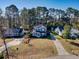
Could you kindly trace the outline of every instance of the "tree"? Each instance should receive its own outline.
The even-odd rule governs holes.
[[[6,59],[8,58],[9,59],[9,56],[7,46],[4,36],[5,29],[1,26],[0,27],[1,34],[0,32],[1,36],[1,39],[2,37],[5,48],[5,55],[7,55],[3,58]]]
[[[55,21],[55,17],[56,17],[55,13],[55,9],[53,8],[49,8],[49,15],[53,21]]]
[[[1,17],[2,13],[2,10],[0,8],[0,26],[2,22],[1,18],[2,16]]]
[[[21,17],[20,23],[21,21],[21,26],[25,29],[29,28],[28,27],[29,20],[28,9],[27,9],[24,7],[21,11],[20,17]]]
[[[5,8],[6,9],[5,16],[8,17],[6,18],[10,20],[8,20],[9,22],[9,26],[10,28],[14,26],[15,25],[16,27],[16,24],[19,24],[19,18],[18,20],[19,14],[18,8],[14,5],[11,5]]]
[[[34,25],[36,21],[36,12],[35,8],[29,9],[24,8],[21,10],[21,14],[20,17],[21,17],[23,21],[22,22],[24,23],[22,23],[24,26],[25,27],[26,27],[26,28],[30,26],[30,27]],[[24,25],[29,25],[27,26]]]
[[[49,10],[49,16],[52,16],[52,19],[55,21],[61,21],[61,17],[64,16],[65,12],[64,10],[51,8]]]
[[[1,14],[2,16],[2,10],[0,8],[0,26],[2,26],[3,22],[2,18]],[[0,31],[0,38],[1,36],[1,29]]]
[[[36,14],[37,16],[36,17],[39,21],[44,23],[47,22],[45,19],[46,18],[48,13],[48,9],[45,7],[37,7],[36,10]]]
[[[71,26],[66,24],[64,27],[63,38],[64,38],[68,39],[70,34]]]
[[[67,8],[66,11],[67,15],[70,19],[71,17],[71,19],[70,23],[75,22],[79,21],[78,20],[79,14],[79,10],[75,9],[71,7]]]
[[[30,29],[30,31],[35,24],[36,22],[36,9],[34,8],[30,9],[28,9],[29,20],[28,24],[29,22]]]
[[[0,9],[0,18],[2,14],[2,12],[1,7]]]

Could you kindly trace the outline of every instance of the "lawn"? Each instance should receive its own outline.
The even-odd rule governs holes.
[[[57,51],[54,44],[51,40],[45,39],[33,39],[30,41],[30,45],[23,43],[18,46],[10,47],[10,50],[14,52],[10,53],[13,54],[17,57],[15,58],[24,59],[39,59],[48,57],[52,56],[56,56],[57,55]],[[17,50],[17,48],[18,48],[18,49]]]
[[[67,51],[71,54],[73,54],[79,56],[79,46],[72,44],[71,43],[71,42],[76,43],[78,43],[79,45],[79,40],[66,39],[61,38],[59,39],[62,44]]]

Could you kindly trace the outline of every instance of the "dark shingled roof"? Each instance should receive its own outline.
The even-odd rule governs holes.
[[[10,28],[6,29],[6,30],[3,35],[3,37],[20,37],[24,35],[23,30],[24,29],[18,28]]]

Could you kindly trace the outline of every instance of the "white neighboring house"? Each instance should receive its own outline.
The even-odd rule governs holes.
[[[43,37],[47,35],[46,31],[47,33],[47,29],[44,25],[40,24],[41,25],[34,26],[33,30],[32,31],[32,36],[36,37],[40,38],[38,37]]]
[[[74,33],[79,33],[79,30],[72,28],[71,31],[72,35]]]
[[[72,28],[70,32],[70,37],[75,37],[76,39],[79,35],[79,30]]]
[[[58,27],[56,29],[55,27],[55,32],[59,35],[61,36],[63,32],[64,31],[59,29],[61,28]]]
[[[61,27],[55,27],[57,28],[52,28],[52,30],[56,32],[58,35],[62,36],[64,29]]]

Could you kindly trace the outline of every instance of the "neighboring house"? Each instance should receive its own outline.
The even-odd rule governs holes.
[[[19,37],[23,37],[24,35],[23,29],[19,28],[9,28],[7,29],[6,29],[3,36],[7,38],[8,37],[14,38],[17,37],[15,38]]]
[[[54,31],[59,35],[61,36],[63,34],[64,28],[61,26],[57,26],[59,27],[52,27],[52,31]]]
[[[40,24],[41,25],[34,26],[33,30],[32,31],[32,36],[35,37],[39,37],[37,38],[41,37],[45,37],[47,34],[47,29],[44,25]]]
[[[70,37],[73,38],[78,38],[79,36],[79,30],[72,28],[70,32]]]

